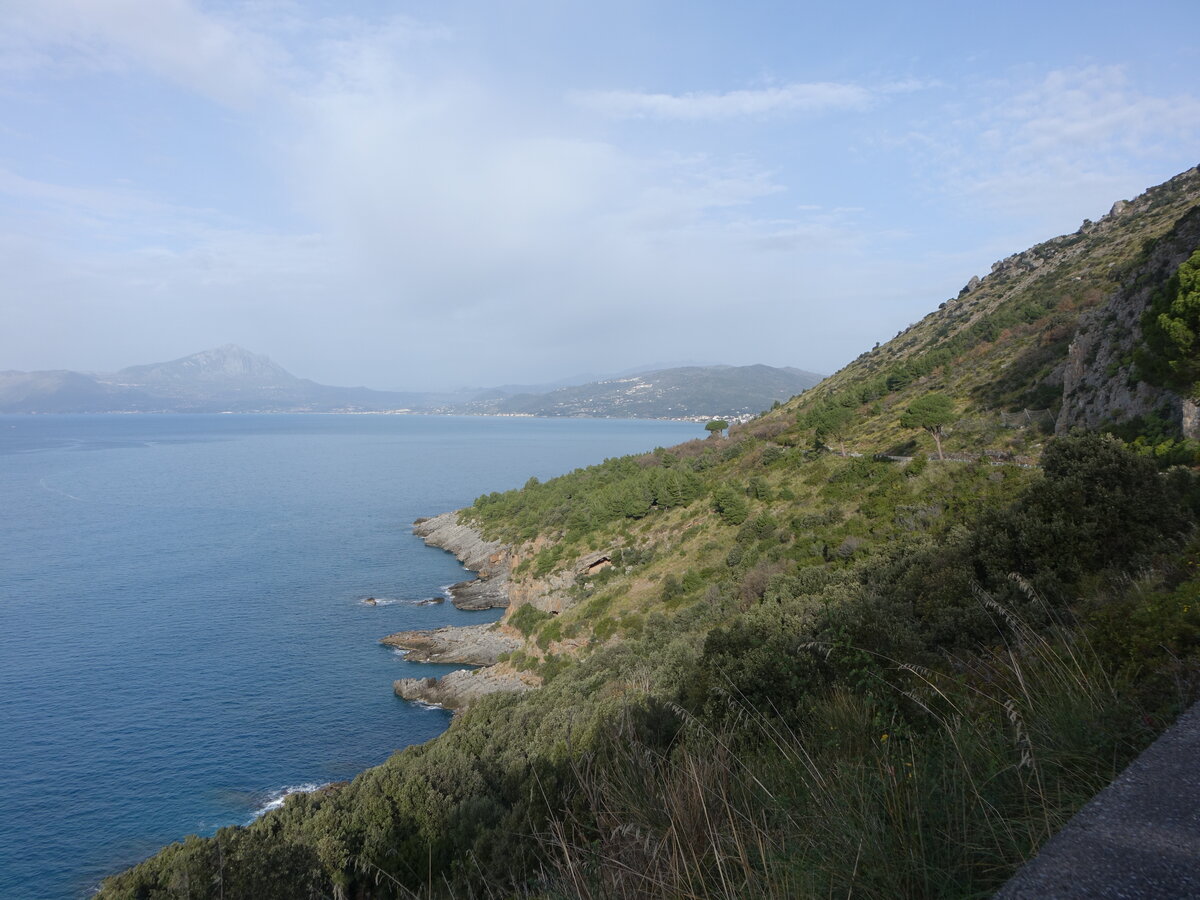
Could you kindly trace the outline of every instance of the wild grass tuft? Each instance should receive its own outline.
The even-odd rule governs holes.
[[[689,719],[678,742],[664,749],[647,746],[630,733],[615,735],[608,752],[579,763],[582,807],[556,818],[545,839],[553,849],[540,896],[600,898],[798,897],[927,898],[988,896],[1086,801],[1111,780],[1147,739],[1138,726],[1139,716],[1076,626],[1037,632],[1009,610],[999,607],[1012,638],[971,659],[948,659],[937,670],[898,663],[888,670],[894,705],[842,689],[830,690],[814,702],[801,728],[788,728],[778,718],[742,709],[738,727],[718,735]]]

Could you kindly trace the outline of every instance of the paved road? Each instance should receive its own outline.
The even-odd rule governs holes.
[[[1198,702],[1087,806],[996,894],[996,900],[1168,900],[1172,898],[1200,898],[1200,706]]]

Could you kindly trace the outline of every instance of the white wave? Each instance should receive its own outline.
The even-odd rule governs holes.
[[[265,802],[254,811],[252,819],[256,819],[268,812],[282,807],[288,796],[298,793],[310,793],[328,786],[331,782],[320,783],[311,782],[298,785],[284,787],[266,794]]]
[[[432,703],[418,699],[410,701],[412,704],[420,708],[430,710],[443,710],[446,708],[439,704]]]
[[[78,502],[85,502],[83,499],[66,492],[60,489],[51,486],[47,484],[45,478],[43,478],[38,482],[41,487],[49,492],[57,494]]]
[[[443,598],[438,597],[434,598],[413,599],[401,598],[385,598],[374,597],[370,598],[366,598],[361,601],[364,605],[373,606],[388,606],[398,604],[411,605],[415,606],[422,605],[429,605],[443,602]]]
[[[402,659],[404,659],[409,651],[405,649],[399,648],[393,648],[392,653],[396,655]]]

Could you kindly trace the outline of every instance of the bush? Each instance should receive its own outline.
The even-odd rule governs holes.
[[[523,604],[508,617],[508,624],[517,629],[528,638],[544,622],[551,618],[551,614],[537,608],[530,604]]]

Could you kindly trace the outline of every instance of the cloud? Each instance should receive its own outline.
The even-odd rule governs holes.
[[[48,0],[0,11],[7,71],[66,83],[83,68],[137,75],[109,87],[146,106],[113,146],[134,146],[140,129],[179,128],[179,140],[155,142],[125,170],[131,182],[105,175],[130,158],[73,166],[10,157],[0,171],[0,258],[14,274],[4,301],[22,327],[0,336],[0,356],[17,366],[30,346],[64,344],[64,322],[78,322],[72,352],[121,354],[108,363],[66,356],[64,365],[114,367],[234,341],[268,353],[310,378],[394,387],[542,379],[588,368],[603,370],[686,356],[833,369],[864,343],[863,327],[887,331],[944,297],[944,261],[927,248],[981,240],[921,226],[922,204],[894,174],[902,152],[929,168],[928,189],[973,228],[1003,211],[1032,217],[1033,239],[1053,233],[1037,216],[1089,216],[1096,197],[1131,196],[1151,181],[1142,174],[1197,135],[1200,111],[1191,95],[1160,96],[1134,88],[1120,68],[1065,70],[998,82],[939,86],[940,107],[906,139],[888,144],[875,136],[917,110],[930,81],[796,82],[744,90],[674,94],[631,91],[562,92],[495,64],[474,35],[402,18],[322,17],[289,0],[211,6],[177,0]],[[157,80],[207,99],[171,119],[179,94],[142,89]],[[712,130],[630,128],[630,119],[717,124]],[[189,193],[172,172],[213,175]],[[741,124],[769,118],[771,143]],[[1004,254],[1024,245],[1003,237]],[[804,117],[826,114],[820,129]]]
[[[828,82],[790,84],[753,90],[738,90],[721,93],[698,92],[677,94],[614,90],[573,93],[572,99],[581,106],[614,118],[651,118],[693,121],[710,121],[787,112],[821,112],[839,110],[862,110],[869,107],[873,98],[872,92],[858,85]]]
[[[1083,68],[1054,70],[1032,79],[1013,79],[988,84],[976,96],[973,110],[948,117],[945,124],[908,136],[907,142],[932,164],[931,176],[962,196],[1008,214],[1039,219],[1067,209],[1075,222],[1085,213],[1093,216],[1096,197],[1130,197],[1157,180],[1196,162],[1179,160],[1179,148],[1200,145],[1200,98],[1192,94],[1156,95],[1137,89],[1121,66],[1093,66]]]
[[[279,43],[242,24],[202,11],[186,0],[41,0],[32,4],[12,4],[0,14],[0,20],[8,36],[0,46],[0,65],[11,71],[49,69],[119,71],[132,68],[148,70],[183,87],[227,105],[240,106],[273,90],[278,74],[289,65],[288,55]]]

